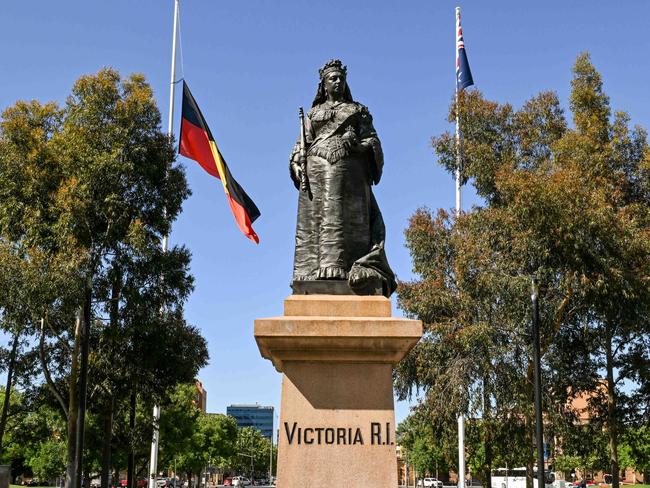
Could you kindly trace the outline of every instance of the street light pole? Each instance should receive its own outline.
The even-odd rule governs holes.
[[[272,475],[272,471],[273,451],[273,437],[272,432],[271,430],[270,445],[269,465],[269,484],[271,483]]]
[[[541,348],[540,343],[539,320],[538,294],[539,288],[536,278],[532,277],[531,299],[532,303],[532,330],[534,373],[535,403],[536,429],[537,467],[537,488],[545,488],[544,450],[543,441],[543,427],[541,389]]]

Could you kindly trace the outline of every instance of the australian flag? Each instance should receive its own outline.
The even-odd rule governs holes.
[[[461,91],[467,87],[474,84],[466,53],[465,48],[460,19],[460,9],[458,6],[456,9],[456,75],[457,91]]]

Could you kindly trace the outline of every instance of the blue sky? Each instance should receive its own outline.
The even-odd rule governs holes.
[[[555,90],[567,107],[572,64],[579,53],[588,50],[602,77],[613,108],[629,111],[633,122],[650,128],[650,105],[647,92],[650,44],[647,35],[650,3],[643,0],[621,2],[567,1],[469,1],[459,4],[445,0],[396,0],[307,2],[295,0],[260,0],[221,2],[205,0],[181,0],[182,64],[179,52],[178,77],[185,76],[233,174],[263,212],[254,226],[262,242],[256,246],[240,234],[228,209],[220,183],[205,173],[195,162],[182,158],[193,193],[173,229],[171,243],[184,244],[192,251],[196,289],[187,305],[187,317],[208,339],[211,361],[199,374],[208,392],[208,412],[224,412],[230,403],[257,403],[279,407],[281,378],[269,362],[261,358],[252,335],[254,318],[281,315],[283,299],[289,294],[297,194],[288,176],[288,155],[298,133],[297,107],[310,105],[318,83],[318,67],[335,56],[349,66],[348,81],[355,99],[369,106],[386,155],[384,178],[375,191],[386,222],[388,258],[400,280],[412,278],[410,259],[402,237],[409,216],[420,206],[451,208],[454,203],[453,180],[437,166],[429,141],[431,136],[453,128],[445,119],[454,88],[454,7],[462,6],[465,45],[476,85],[488,98],[518,106],[541,90]],[[0,110],[23,98],[63,102],[76,78],[110,65],[124,74],[143,72],[153,88],[166,126],[168,107],[173,0],[47,1],[4,2],[2,14],[0,75]],[[397,421],[408,414],[408,403],[397,404]],[[177,94],[175,131],[178,135],[180,98]]]

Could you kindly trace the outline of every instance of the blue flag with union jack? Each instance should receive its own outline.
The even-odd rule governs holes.
[[[460,19],[460,8],[456,8],[456,75],[457,91],[461,91],[467,87],[473,85],[474,83],[469,65],[465,48]]]

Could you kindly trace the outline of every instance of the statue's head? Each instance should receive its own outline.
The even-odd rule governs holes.
[[[344,83],[341,87],[342,92],[341,97],[342,101],[352,102],[353,101],[349,87],[347,83],[347,68],[339,59],[332,59],[324,64],[322,68],[319,69],[320,80],[316,95],[312,104],[312,107],[320,104],[327,100],[327,90],[329,84],[330,90],[333,83]]]
[[[323,67],[319,69],[320,78],[321,82],[325,77],[327,75],[332,72],[336,71],[340,73],[344,76],[348,75],[347,74],[347,67],[343,65],[341,61],[337,59],[333,59],[325,63]]]

